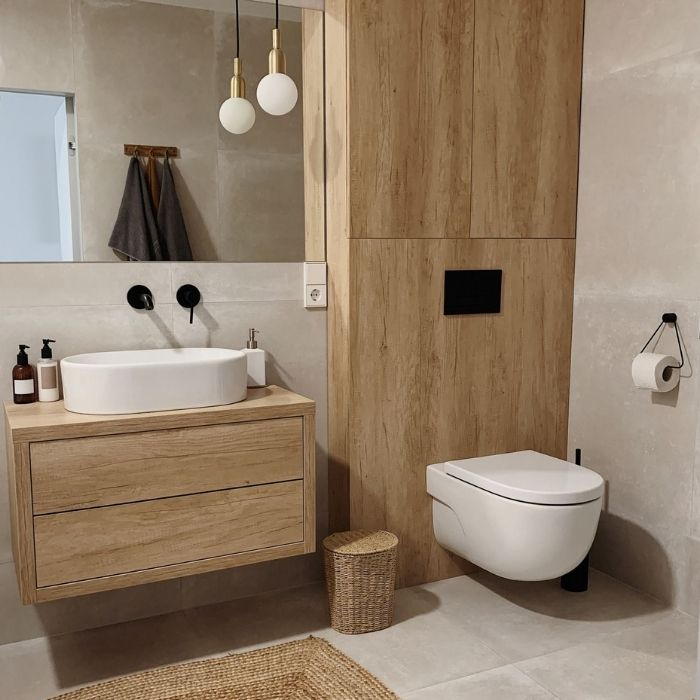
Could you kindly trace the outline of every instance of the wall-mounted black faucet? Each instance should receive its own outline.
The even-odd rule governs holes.
[[[196,286],[189,284],[184,284],[178,290],[176,296],[177,302],[184,308],[190,310],[190,324],[193,324],[193,318],[194,308],[200,303],[201,297],[201,293]]]
[[[139,310],[147,310],[149,311],[154,309],[154,298],[150,289],[143,285],[135,285],[130,288],[127,294],[127,301],[132,308]]]

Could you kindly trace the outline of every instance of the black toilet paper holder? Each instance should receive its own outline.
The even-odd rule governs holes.
[[[679,330],[677,320],[677,314],[673,313],[664,313],[662,316],[662,320],[640,352],[642,354],[654,339],[665,324],[673,324],[678,344],[680,356],[680,365],[670,367],[670,369],[681,369],[685,364],[683,349]]]

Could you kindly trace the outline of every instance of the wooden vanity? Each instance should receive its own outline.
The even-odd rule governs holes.
[[[26,604],[92,593],[312,552],[315,548],[315,404],[311,400],[275,386],[249,390],[246,402],[210,408],[115,416],[80,415],[66,411],[61,402],[25,405],[5,404],[13,552],[22,600]]]

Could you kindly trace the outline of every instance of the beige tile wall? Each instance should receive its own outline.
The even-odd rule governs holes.
[[[42,0],[0,0],[0,86],[5,88],[32,89],[39,91],[74,92],[75,88],[74,59],[72,41],[71,0],[53,0],[49,2]],[[29,51],[32,46],[42,48],[36,51]]]
[[[696,615],[700,598],[700,415],[699,411],[700,225],[700,6],[695,0],[618,2],[588,0],[586,8],[581,154],[569,442],[570,449],[583,448],[584,463],[602,473],[609,483],[608,502],[593,552],[593,564],[630,584]],[[678,312],[689,362],[678,390],[662,396],[633,388],[629,364],[666,311]],[[674,352],[675,338],[667,331],[658,349]]]
[[[120,205],[128,161],[121,151],[124,142],[178,146],[182,156],[174,161],[177,187],[196,260],[293,262],[304,260],[303,136],[301,99],[292,113],[282,119],[269,116],[258,107],[255,99],[256,85],[266,72],[273,22],[267,17],[242,16],[241,38],[248,97],[256,106],[256,127],[244,136],[234,137],[219,126],[218,107],[228,95],[235,47],[235,21],[230,14],[131,0],[0,0],[0,88],[73,93],[76,101],[83,260],[112,261],[116,258],[107,244]],[[289,72],[302,92],[300,21],[281,22]]]
[[[304,211],[303,113],[301,105],[302,84],[302,63],[301,24],[297,22],[282,22],[283,47],[287,57],[287,71],[299,88],[300,99],[294,110],[284,118],[270,117],[259,107],[255,96],[257,84],[268,73],[268,50],[271,40],[271,21],[260,18],[246,17],[241,32],[241,46],[248,97],[256,107],[256,124],[246,135],[234,136],[218,125],[218,228],[220,239],[217,252],[220,260],[269,261],[295,261],[304,259],[305,216]],[[233,15],[217,13],[215,17],[216,52],[216,95],[225,94],[229,88],[231,73],[231,58],[235,51],[235,21]],[[250,231],[264,231],[264,236],[244,235]]]
[[[248,327],[260,328],[260,346],[268,351],[268,381],[291,388],[316,400],[318,412],[317,432],[318,530],[321,537],[327,530],[326,311],[302,308],[302,264],[250,264],[190,263],[170,264],[85,263],[57,264],[0,265],[0,401],[11,400],[11,369],[16,360],[16,343],[30,344],[32,362],[36,361],[43,336],[56,338],[56,356],[109,349],[195,346],[244,347]],[[297,585],[320,579],[318,556],[301,557],[136,588],[34,606],[20,605],[11,553],[4,440],[4,433],[0,440],[0,643],[97,626]],[[152,312],[136,312],[126,304],[126,292],[133,283],[146,284],[154,293],[157,308]],[[176,289],[183,283],[197,284],[203,296],[191,326],[187,312],[174,302]]]

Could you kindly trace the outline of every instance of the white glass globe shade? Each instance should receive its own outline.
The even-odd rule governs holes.
[[[298,90],[293,80],[287,75],[283,73],[273,73],[264,77],[260,82],[257,89],[257,100],[264,111],[275,116],[281,116],[287,114],[292,111],[296,104],[298,99]]]
[[[221,106],[219,114],[219,118],[222,125],[229,132],[239,135],[248,132],[254,125],[256,118],[255,110],[253,106],[247,99],[239,97],[233,97],[226,100]]]

